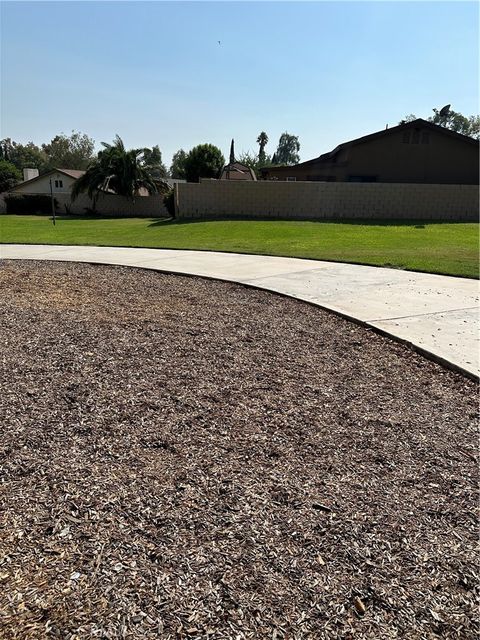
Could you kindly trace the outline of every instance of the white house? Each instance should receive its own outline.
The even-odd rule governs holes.
[[[25,180],[0,196],[0,213],[6,213],[8,209],[4,196],[24,196],[53,195],[56,211],[61,214],[72,214],[81,215],[91,211],[93,207],[93,203],[86,193],[82,193],[72,204],[71,197],[71,190],[77,179],[84,175],[85,171],[55,168],[40,176],[37,169],[24,169],[24,176]],[[130,199],[116,195],[111,192],[102,192],[96,203],[96,212],[102,215],[117,217],[168,217],[169,214],[163,203],[163,194],[159,193],[150,196],[145,189],[141,189],[134,202]],[[175,182],[185,182],[180,180],[164,179],[172,188]]]
[[[70,194],[73,185],[77,179],[83,175],[86,171],[66,169],[53,169],[40,176],[38,174],[38,170],[24,169],[24,177],[25,181],[17,185],[10,190],[9,194],[13,195],[38,194],[50,195],[51,191],[55,194]]]
[[[61,194],[69,195],[73,185],[77,179],[81,177],[85,172],[81,170],[61,169],[53,169],[39,176],[37,169],[23,169],[24,182],[20,183],[11,189],[8,193],[12,195],[18,195],[33,194],[37,195],[41,194],[50,195],[50,180],[51,182],[51,188],[54,195]],[[177,183],[183,183],[187,180],[180,179],[162,178],[160,181],[166,183],[171,189]],[[138,196],[149,196],[148,191],[143,188],[139,190]]]

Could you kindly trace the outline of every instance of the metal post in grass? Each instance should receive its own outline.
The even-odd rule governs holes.
[[[55,227],[56,223],[56,220],[55,207],[53,194],[52,181],[51,177],[49,181],[50,185],[51,207],[52,211],[52,216],[53,224]]]

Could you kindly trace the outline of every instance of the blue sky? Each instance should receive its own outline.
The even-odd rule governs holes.
[[[159,146],[168,165],[174,151],[208,141],[219,146],[227,157],[232,136],[238,151],[257,150],[256,137],[262,129],[271,138],[266,151],[272,153],[283,130],[299,136],[301,160],[312,158],[347,140],[396,124],[406,114],[428,117],[433,107],[451,103],[454,109],[468,115],[478,112],[478,4],[471,2],[50,2],[2,2],[2,65],[1,136],[23,141],[46,142],[59,132],[83,131],[99,141],[111,141],[117,132],[128,146]]]

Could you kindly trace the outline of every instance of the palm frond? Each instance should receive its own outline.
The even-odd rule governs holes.
[[[117,194],[127,197],[133,200],[141,188],[145,189],[151,194],[157,192],[157,187],[149,169],[142,165],[144,149],[132,149],[127,151],[121,138],[117,135],[112,144],[101,142],[104,149],[99,152],[96,160],[92,162],[83,176],[76,181],[72,190],[72,202],[85,191],[95,204],[100,192],[112,191]]]

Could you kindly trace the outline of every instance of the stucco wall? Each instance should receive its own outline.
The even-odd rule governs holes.
[[[55,196],[58,194],[64,193],[69,194],[75,179],[62,173],[57,173],[53,174],[48,174],[28,183],[18,185],[11,193],[26,194],[41,194],[50,195],[50,178],[52,181],[52,190]],[[63,187],[55,187],[55,180],[61,181]]]
[[[209,181],[197,184],[191,183],[175,185],[178,218],[229,217],[280,218],[291,219],[348,218],[462,220],[477,221],[479,204],[478,187],[471,185],[451,185],[387,183],[342,183],[261,181],[255,182]]]

